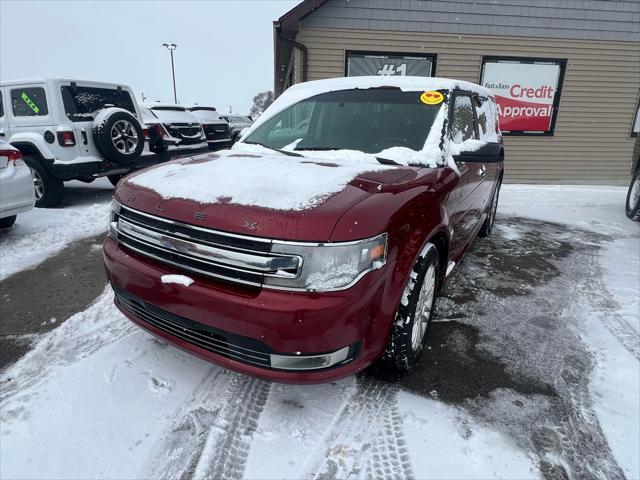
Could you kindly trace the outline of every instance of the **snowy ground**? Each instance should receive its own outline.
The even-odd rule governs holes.
[[[87,309],[77,313],[49,333],[35,336],[32,350],[0,375],[0,478],[489,478],[640,478],[640,227],[623,216],[625,189],[612,187],[507,186],[503,187],[498,228],[490,240],[479,240],[452,276],[440,301],[427,353],[414,373],[397,378],[375,368],[361,375],[328,385],[300,386],[272,384],[227,371],[190,356],[134,327],[113,307],[109,288]],[[110,188],[85,190],[73,210],[38,211],[24,216],[15,232],[0,238],[3,277],[36,264],[74,240],[94,235],[104,223]]]
[[[34,209],[19,216],[13,228],[0,234],[0,281],[16,272],[36,265],[48,257],[57,253],[73,241],[95,235],[105,230],[108,222],[108,214],[113,188],[106,178],[100,178],[89,184],[78,182],[67,182],[63,202],[58,209]]]

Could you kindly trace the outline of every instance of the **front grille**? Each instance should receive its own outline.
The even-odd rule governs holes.
[[[124,309],[135,315],[147,323],[172,336],[180,339],[218,355],[244,363],[270,369],[270,356],[271,350],[265,345],[257,340],[233,334],[178,316],[142,300],[123,290],[114,287],[114,291],[117,302]]]
[[[207,137],[207,140],[223,140],[230,139],[230,135],[229,126],[226,124],[203,124],[203,129]]]
[[[187,271],[229,282],[242,284],[254,287],[261,287],[266,276],[286,278],[295,278],[303,260],[298,256],[276,254],[271,252],[272,240],[247,237],[207,229],[150,215],[121,206],[112,219],[111,233],[120,244],[138,253]]]
[[[181,144],[197,143],[201,141],[201,130],[199,125],[193,125],[185,123],[183,124],[176,123],[172,124],[166,124],[165,127],[170,135],[175,138],[182,140]]]

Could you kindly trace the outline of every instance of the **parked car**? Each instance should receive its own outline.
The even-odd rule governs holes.
[[[640,140],[636,138],[636,144],[634,150],[634,154],[635,156],[632,167],[632,176],[627,195],[625,205],[625,212],[628,218],[636,221],[640,221]]]
[[[426,345],[437,292],[477,235],[489,236],[494,224],[503,172],[504,152],[493,94],[483,87],[463,81],[418,77],[354,77],[316,81],[292,86],[272,104],[232,150],[183,159],[128,176],[115,191],[110,230],[104,244],[105,269],[115,293],[116,305],[136,324],[186,350],[234,370],[280,382],[313,383],[331,381],[359,371],[380,359],[402,371],[416,365]]]
[[[35,199],[34,187],[31,173],[29,169],[22,159],[22,153],[0,138],[0,228],[4,229],[10,227],[15,223],[18,214],[28,211],[34,207]]]
[[[253,122],[250,117],[246,116],[232,115],[223,115],[223,117],[229,124],[231,129],[232,141],[235,142],[240,138],[242,130],[246,128],[252,126]]]
[[[178,152],[200,150],[206,150],[208,146],[203,128],[198,119],[182,105],[155,103],[143,103],[145,123],[149,130],[151,151],[155,153],[162,153],[168,151]]]
[[[98,177],[107,176],[114,183],[122,174],[153,163],[152,157],[141,156],[144,146],[144,132],[140,122],[141,114],[134,96],[129,87],[117,84],[66,79],[38,79],[29,81],[5,81],[0,83],[0,103],[4,108],[0,107],[0,134],[12,145],[20,150],[34,177],[36,207],[52,207],[59,204],[63,196],[63,182],[74,179],[90,182]]]
[[[231,130],[227,121],[219,115],[215,107],[197,105],[189,107],[189,111],[199,120],[202,125],[210,150],[230,147],[232,143]]]

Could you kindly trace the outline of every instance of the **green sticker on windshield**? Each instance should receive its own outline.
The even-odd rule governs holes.
[[[38,114],[40,110],[38,106],[33,102],[25,92],[22,92],[21,97],[24,102],[37,114]]]

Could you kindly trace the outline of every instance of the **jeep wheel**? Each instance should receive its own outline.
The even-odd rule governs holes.
[[[418,259],[412,269],[399,307],[394,320],[384,357],[387,364],[399,371],[406,371],[411,369],[418,361],[422,355],[430,327],[435,305],[435,301],[439,283],[439,256],[436,247],[432,244],[428,244],[424,252]]]
[[[628,218],[635,220],[640,220],[640,168],[637,168],[630,185],[628,190],[625,207],[625,212]]]
[[[116,175],[108,175],[107,177],[111,184],[115,187],[116,187],[118,183],[125,175],[126,174],[118,174]]]
[[[31,171],[33,182],[36,202],[34,206],[42,208],[49,208],[58,206],[62,200],[64,192],[64,186],[63,181],[52,175],[43,164],[34,158],[25,156],[23,159]]]
[[[97,148],[102,155],[108,160],[116,164],[123,164],[131,162],[139,157],[143,151],[145,142],[143,130],[139,122],[132,114],[127,111],[112,107],[104,110],[97,115],[94,121],[93,130],[93,137]]]

